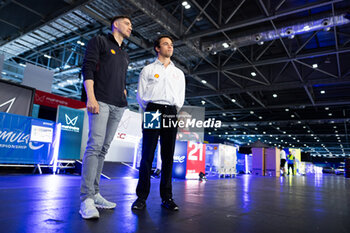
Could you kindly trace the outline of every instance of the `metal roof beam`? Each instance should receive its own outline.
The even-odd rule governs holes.
[[[296,59],[295,58],[295,62],[297,62],[312,69],[316,69],[315,70],[330,76],[334,78],[338,78],[337,76],[330,73],[326,71],[322,70],[318,68],[314,68],[310,65],[306,63],[300,61]]]
[[[348,100],[341,100],[337,101],[326,101],[315,103],[315,107],[332,106],[334,107],[338,105],[340,106],[345,105],[349,105],[350,103],[350,101]],[[293,103],[293,109],[304,109],[308,107],[314,107],[314,105],[311,104],[307,102],[308,103],[303,103],[297,102],[299,103]],[[285,104],[283,105],[266,105],[266,108],[269,109],[282,109],[291,108],[291,104]],[[263,110],[267,110],[261,107],[251,107],[249,108],[244,108],[245,111],[256,111]],[[242,113],[242,110],[240,109],[225,109],[226,112],[229,112],[238,114]],[[209,114],[212,111],[207,111],[205,112]],[[330,121],[335,119],[327,119],[330,120]],[[219,112],[215,114],[220,114],[220,112]]]
[[[236,8],[227,19],[225,22],[226,25],[236,13],[241,7],[244,3],[246,0],[242,0],[238,6]]]
[[[183,33],[186,29],[178,20],[165,9],[155,0],[144,1],[138,0],[127,0],[131,3],[160,25],[175,37],[179,39]],[[194,46],[192,42],[188,40],[183,41],[189,48],[195,52],[207,62],[216,69],[218,68],[214,63],[207,58],[208,55],[203,52],[198,48]]]
[[[233,70],[246,68],[250,68],[256,66],[262,66],[275,64],[289,62],[297,60],[297,59],[300,60],[304,59],[330,55],[337,54],[346,53],[350,52],[350,48],[343,48],[338,50],[338,51],[333,49],[331,50],[326,50],[317,52],[301,54],[291,58],[286,57],[282,57],[271,59],[262,60],[257,62],[252,63],[247,63],[236,65],[230,65],[224,66],[220,69],[223,71]],[[213,73],[217,72],[217,69],[214,69],[210,68],[208,69],[204,69],[193,72],[191,74],[197,75]]]
[[[21,7],[33,13],[38,16],[42,19],[44,18],[44,15],[43,15],[29,7],[23,4],[18,2],[19,1],[11,0],[12,2]]]
[[[192,35],[185,36],[185,39],[194,39],[219,33],[227,31],[241,28],[261,23],[276,19],[282,17],[298,13],[320,7],[328,5],[335,3],[341,2],[344,0],[333,0],[331,1],[327,0],[323,0],[325,1],[315,3],[307,4],[291,10],[286,10],[278,14],[272,16],[254,19],[255,20],[248,20],[244,22],[239,23],[235,23],[228,25],[222,26],[221,28],[217,29],[213,29],[202,32],[192,34]]]
[[[24,31],[23,32],[21,28],[19,28],[15,25],[11,25],[17,27],[18,30],[19,30],[20,34],[18,34],[14,37],[7,40],[3,41],[0,42],[0,46],[2,46],[24,35],[25,34],[30,33],[38,29],[38,28],[42,28],[43,26],[48,25],[56,20],[61,17],[62,17],[62,14],[68,14],[72,12],[78,8],[79,6],[88,2],[93,1],[91,0],[78,0],[74,1],[70,1],[70,6],[58,10],[45,18],[45,23],[42,24],[38,26],[37,24],[31,26]],[[1,18],[0,21],[2,21]]]
[[[232,88],[222,89],[219,91],[208,91],[198,92],[197,91],[195,95],[187,95],[186,98],[189,99],[201,98],[226,94],[234,94],[245,93],[249,91],[251,92],[260,91],[273,91],[284,90],[297,89],[304,88],[304,85],[309,86],[316,85],[339,84],[339,85],[344,84],[350,84],[350,78],[335,79],[333,78],[327,78],[325,79],[309,80],[304,83],[297,81],[291,82],[275,83],[268,86],[259,85],[243,88]]]
[[[335,46],[336,50],[340,50],[339,49],[337,34],[337,29],[335,24],[334,27],[334,32]],[[338,78],[341,78],[342,74],[341,73],[340,63],[339,54],[336,54],[337,64],[338,74]],[[332,13],[334,17],[335,15],[335,13],[334,4],[332,4]]]

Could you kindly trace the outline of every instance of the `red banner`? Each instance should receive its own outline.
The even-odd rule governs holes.
[[[36,89],[35,94],[34,104],[36,104],[50,107],[57,108],[58,105],[60,105],[77,109],[86,107],[86,105],[84,102],[64,97],[49,93],[38,90],[37,91]]]
[[[186,178],[199,178],[198,174],[201,172],[205,173],[205,155],[206,145],[204,144],[189,141],[188,143],[187,152],[187,163],[186,174]]]

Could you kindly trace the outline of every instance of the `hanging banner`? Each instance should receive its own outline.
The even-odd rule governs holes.
[[[71,108],[63,106],[58,106],[56,122],[62,124],[61,133],[61,138],[59,150],[59,155],[58,159],[65,160],[76,160],[80,159],[80,151],[82,135],[84,120],[84,111]]]
[[[0,163],[7,164],[49,164],[53,153],[50,153],[51,141],[41,142],[40,140],[34,141],[31,140],[31,132],[32,126],[39,125],[41,128],[37,131],[33,133],[34,137],[45,131],[46,135],[50,135],[53,136],[53,130],[55,123],[51,121],[38,119],[33,123],[34,118],[0,112]]]
[[[34,65],[27,62],[24,70],[22,84],[28,86],[32,87],[36,89],[48,92],[51,92],[53,80],[54,72],[54,70],[49,70],[45,68]]]
[[[36,104],[41,105],[49,107],[56,108],[58,107],[58,105],[69,107],[77,109],[86,107],[86,105],[84,102],[64,97],[53,94],[46,92],[38,90],[37,89],[35,93],[34,104]]]

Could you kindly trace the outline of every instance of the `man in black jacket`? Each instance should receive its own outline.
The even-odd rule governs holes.
[[[125,50],[124,39],[130,36],[132,29],[131,19],[127,16],[116,16],[111,21],[112,34],[96,36],[89,41],[85,54],[82,72],[84,79],[84,84],[87,96],[87,108],[89,120],[89,132],[87,145],[84,156],[82,169],[80,198],[81,200],[80,213],[84,219],[99,218],[99,213],[96,207],[101,208],[111,209],[115,208],[116,204],[108,201],[102,197],[99,191],[99,184],[105,156],[109,148],[111,142],[116,132],[120,120],[127,105],[126,94],[126,75],[129,62],[129,58]]]

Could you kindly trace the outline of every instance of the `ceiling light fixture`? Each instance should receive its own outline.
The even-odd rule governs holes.
[[[229,44],[225,42],[221,45],[225,48],[228,48],[229,46]]]

